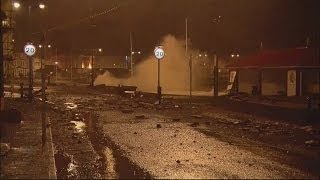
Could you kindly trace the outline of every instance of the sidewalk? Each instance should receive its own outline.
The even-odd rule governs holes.
[[[25,102],[22,102],[15,99],[13,103],[11,100],[5,100],[8,102],[7,107],[13,107],[19,109],[23,114],[24,118],[20,125],[16,128],[16,132],[12,139],[10,143],[10,149],[6,156],[1,157],[1,179],[56,179],[56,174],[52,141],[51,128],[45,124],[43,125],[41,118],[41,114],[39,110],[39,104],[31,106]],[[11,132],[13,129],[8,125],[4,127],[6,131],[11,128]],[[6,137],[2,137],[1,142],[5,141]]]

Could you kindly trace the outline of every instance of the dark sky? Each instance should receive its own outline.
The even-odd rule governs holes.
[[[303,45],[307,36],[312,37],[313,32],[319,32],[320,15],[320,0],[314,0],[47,0],[48,8],[46,12],[40,12],[35,7],[32,11],[32,18],[33,32],[38,32],[42,24],[49,28],[64,25],[68,25],[58,30],[50,31],[48,35],[48,41],[59,48],[70,49],[96,48],[101,47],[107,53],[111,55],[121,55],[128,54],[129,48],[129,31],[133,32],[135,49],[145,51],[153,49],[154,45],[158,43],[163,35],[171,34],[184,39],[185,27],[185,17],[189,18],[189,32],[193,47],[203,50],[211,51],[228,51],[237,50],[241,51],[252,50],[259,46],[259,42],[263,40],[264,48],[281,48],[299,46]],[[22,8],[17,13],[17,39],[21,46],[26,40],[28,16],[27,11]],[[117,10],[107,15],[97,17],[93,21],[70,25],[82,18],[107,9],[119,4],[125,4]],[[223,17],[221,23],[215,24],[212,20],[219,15]],[[35,34],[32,39],[39,41],[39,37]],[[90,25],[96,23],[96,28]]]

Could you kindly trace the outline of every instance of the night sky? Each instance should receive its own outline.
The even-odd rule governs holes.
[[[205,51],[211,52],[245,51],[258,49],[261,40],[265,48],[283,48],[300,46],[304,45],[307,36],[313,37],[315,32],[319,32],[320,14],[320,0],[315,0],[47,0],[48,9],[44,12],[40,12],[37,8],[32,8],[32,32],[37,32],[43,27],[63,27],[48,33],[48,42],[61,49],[71,49],[75,50],[87,48],[103,48],[105,53],[112,55],[124,55],[129,53],[129,31],[133,32],[135,50],[148,51],[154,48],[154,45],[158,44],[163,36],[167,34],[172,34],[180,38],[184,38],[185,28],[185,17],[189,18],[189,33],[192,43],[192,47]],[[17,27],[16,31],[17,47],[22,46],[27,40],[27,26],[28,18],[26,8],[21,8],[16,13]],[[90,21],[73,24],[83,18],[95,13],[109,9],[120,4],[120,8],[106,15],[97,17]],[[222,21],[217,24],[212,21],[216,16],[222,16]],[[40,37],[36,34],[32,38],[39,42]],[[32,0],[25,0],[26,4]]]

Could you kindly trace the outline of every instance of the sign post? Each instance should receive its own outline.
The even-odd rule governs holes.
[[[32,93],[33,89],[33,67],[32,56],[35,54],[36,50],[35,46],[31,44],[28,44],[24,46],[24,50],[25,54],[30,58],[28,58],[29,60],[29,81],[28,98],[29,102],[32,102],[33,97]]]
[[[154,50],[154,54],[157,59],[158,63],[158,84],[157,88],[158,100],[159,104],[161,104],[161,93],[160,78],[160,60],[163,59],[164,55],[165,57],[165,53],[164,50],[162,46],[157,46]]]

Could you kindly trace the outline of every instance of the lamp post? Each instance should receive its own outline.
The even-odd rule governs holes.
[[[94,72],[94,56],[95,58],[94,54],[98,52],[101,53],[102,51],[102,49],[100,48],[98,49],[92,49],[91,52],[92,52],[91,57],[91,84],[92,88],[94,85],[94,78],[95,80],[94,75],[95,77]]]
[[[28,98],[29,102],[31,102],[33,98],[33,93],[32,95],[33,89],[33,60],[31,56],[30,55],[28,60],[29,62],[29,83],[28,94]],[[31,22],[32,24],[31,15],[31,9],[34,7],[40,8],[42,10],[46,8],[45,4],[41,3],[36,6],[31,4],[28,4],[28,28],[29,38],[28,40],[30,44],[32,42],[31,28]],[[15,9],[19,9],[21,6],[21,5],[18,1],[14,1],[16,2],[13,2],[13,6]],[[42,72],[42,63],[41,65],[41,74]],[[39,48],[41,48],[40,45]]]
[[[55,65],[55,80],[57,84],[57,72],[58,66],[58,62],[56,60]]]

